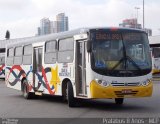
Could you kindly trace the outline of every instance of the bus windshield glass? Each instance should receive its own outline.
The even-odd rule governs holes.
[[[91,56],[92,64],[92,69],[98,73],[105,75],[112,76],[141,76],[147,74],[151,72],[151,59],[149,47],[149,42],[146,34],[142,32],[135,32],[137,31],[131,32],[132,31],[128,32],[127,31],[123,32],[117,31],[119,32],[113,31],[115,32],[99,31],[92,33],[91,38],[93,43],[92,46],[92,52]]]

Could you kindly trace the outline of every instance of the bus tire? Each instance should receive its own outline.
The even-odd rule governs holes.
[[[67,85],[67,90],[66,88],[67,92],[67,96],[68,106],[71,107],[75,107],[75,100],[74,96],[73,89],[71,82],[68,82]]]
[[[29,89],[27,80],[25,79],[22,83],[22,93],[24,98],[27,99],[31,99],[33,94],[29,92]]]
[[[115,103],[119,105],[122,105],[124,100],[124,98],[115,98]]]

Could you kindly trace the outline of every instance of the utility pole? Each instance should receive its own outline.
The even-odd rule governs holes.
[[[139,7],[135,7],[135,8],[137,12],[137,18],[136,16],[137,20],[137,23],[135,28],[138,28],[138,11],[140,8]]]
[[[143,30],[145,28],[144,24],[145,26],[144,22],[145,24],[144,19],[145,21],[144,12],[144,0],[143,1]]]

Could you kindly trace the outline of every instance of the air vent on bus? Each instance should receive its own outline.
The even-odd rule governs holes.
[[[128,83],[124,83],[112,82],[111,85],[114,86],[139,86],[140,84],[140,82],[136,82]]]

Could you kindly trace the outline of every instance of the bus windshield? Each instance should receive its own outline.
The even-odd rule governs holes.
[[[141,76],[147,74],[151,72],[151,58],[149,48],[149,42],[146,34],[142,32],[96,32],[92,38],[93,43],[92,52],[92,69],[98,73],[101,74],[109,76],[136,76]]]

